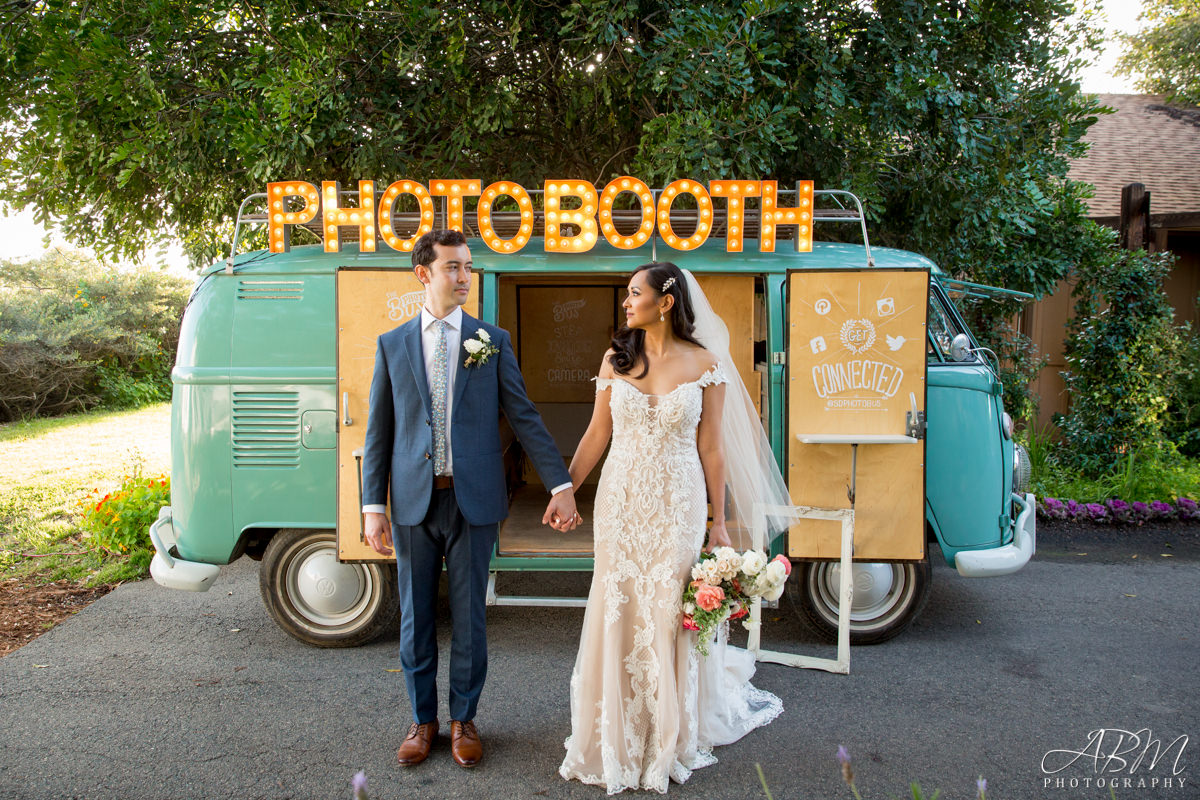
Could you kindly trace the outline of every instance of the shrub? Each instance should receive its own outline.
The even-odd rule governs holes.
[[[1058,445],[1042,463],[1034,462],[1031,490],[1038,497],[1068,498],[1084,502],[1103,502],[1111,498],[1118,498],[1127,503],[1161,501],[1200,495],[1200,461],[1180,456],[1169,443],[1135,449],[1121,457],[1120,461],[1108,470],[1098,474],[1085,474],[1068,460],[1066,445]]]
[[[1139,448],[1154,449],[1163,441],[1163,425],[1181,354],[1182,341],[1172,323],[1173,313],[1161,286],[1172,261],[1172,255],[1124,251],[1112,244],[1109,231],[1109,247],[1097,249],[1080,265],[1075,293],[1076,305],[1066,344],[1066,385],[1071,394],[1071,411],[1060,420],[1065,442],[1063,456],[1090,476],[1105,473],[1117,466],[1123,455]]]
[[[1168,439],[1175,443],[1181,453],[1193,457],[1200,456],[1200,331],[1194,330],[1189,326],[1182,330],[1183,348],[1164,432]]]
[[[1053,497],[1045,497],[1039,501],[1037,509],[1038,516],[1044,519],[1065,520],[1076,522],[1092,522],[1102,524],[1113,522],[1134,524],[1140,526],[1149,521],[1165,521],[1178,520],[1187,522],[1200,518],[1200,507],[1190,498],[1180,496],[1174,505],[1156,500],[1148,504],[1137,501],[1129,503],[1113,497],[1103,503],[1081,503],[1075,500],[1064,501]]]
[[[128,407],[170,398],[170,369],[178,339],[179,325],[190,282],[152,267],[134,269],[105,267],[83,254],[56,250],[28,263],[4,262],[0,275],[0,422],[36,415],[55,415],[102,405],[113,407]]]
[[[91,535],[87,537],[91,546],[115,553],[126,554],[149,550],[153,547],[149,537],[149,527],[157,518],[160,509],[170,502],[170,480],[165,474],[151,479],[145,477],[135,470],[133,474],[124,476],[120,487],[93,503],[89,501],[83,514],[82,527]]]

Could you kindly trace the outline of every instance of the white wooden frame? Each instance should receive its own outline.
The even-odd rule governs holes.
[[[849,648],[849,628],[853,591],[853,568],[857,448],[858,444],[908,444],[920,442],[916,438],[904,435],[797,434],[797,439],[806,444],[850,444],[852,453],[851,480],[848,490],[851,505],[850,509],[827,509],[804,506],[783,506],[757,505],[751,533],[753,549],[765,549],[767,515],[793,515],[805,519],[835,520],[841,523],[838,641],[836,658],[830,659],[761,649],[761,598],[756,598],[750,613],[751,627],[748,638],[747,649],[754,654],[755,660],[808,669],[819,669],[840,674],[849,674],[850,655]]]
[[[854,509],[827,509],[799,506],[775,506],[757,505],[751,533],[752,548],[765,550],[766,519],[768,514],[787,514],[809,519],[839,520],[841,524],[841,567],[839,591],[839,613],[837,657],[833,659],[815,657],[762,649],[760,643],[762,598],[756,598],[750,610],[751,627],[748,637],[747,649],[754,655],[755,660],[808,669],[818,669],[841,674],[849,674],[849,633],[850,611],[853,594],[852,567],[854,523]]]

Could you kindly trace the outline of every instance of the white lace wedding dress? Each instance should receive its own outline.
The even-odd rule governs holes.
[[[731,743],[755,728],[770,722],[783,711],[778,697],[749,685],[755,663],[747,651],[727,645],[722,634],[705,658],[695,651],[695,633],[683,629],[681,596],[702,546],[707,522],[707,496],[696,440],[704,387],[727,381],[721,365],[714,366],[698,380],[682,384],[666,395],[646,395],[625,380],[597,378],[597,392],[611,389],[612,445],[601,475],[594,508],[595,566],[577,657],[570,684],[572,729],[560,775],[607,788],[608,795],[639,787],[666,793],[669,779],[683,783],[694,769],[713,764],[712,746]]]

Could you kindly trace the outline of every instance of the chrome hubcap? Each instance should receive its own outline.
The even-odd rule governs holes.
[[[873,563],[854,563],[852,567],[853,595],[850,614],[852,627],[861,630],[883,626],[903,611],[910,601],[913,590],[914,576],[910,575],[911,567],[901,564]],[[841,573],[839,564],[819,564],[810,574],[810,589],[820,612],[832,625],[837,625]]]
[[[310,542],[299,549],[289,561],[286,578],[289,597],[296,611],[308,621],[323,627],[336,627],[352,621],[361,614],[371,601],[375,585],[370,571],[364,566],[337,562],[335,549],[330,541]]]

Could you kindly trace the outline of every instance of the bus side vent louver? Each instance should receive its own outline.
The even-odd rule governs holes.
[[[239,280],[237,290],[237,300],[301,300],[303,295],[304,282],[299,280]]]
[[[233,396],[233,468],[238,469],[248,468],[261,469],[281,468],[288,469],[298,468],[300,461],[300,414],[298,393],[289,391],[265,392],[234,391]]]

